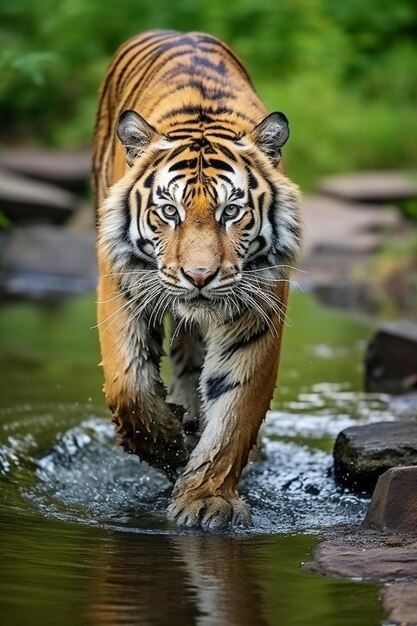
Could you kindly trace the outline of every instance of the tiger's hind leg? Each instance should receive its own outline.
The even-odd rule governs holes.
[[[190,450],[197,444],[201,417],[201,403],[199,391],[199,384],[205,351],[203,340],[197,329],[185,330],[184,326],[172,319],[172,333],[170,345],[171,377],[167,399],[169,403],[182,406],[185,410],[183,421],[184,430],[187,436],[187,446]]]

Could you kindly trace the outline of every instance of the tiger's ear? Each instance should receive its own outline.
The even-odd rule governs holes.
[[[141,116],[133,110],[124,110],[120,116],[117,125],[117,135],[126,150],[126,157],[127,163],[131,166],[134,162],[143,152],[157,136],[157,131]]]
[[[259,148],[263,152],[267,155],[274,165],[278,164],[281,158],[281,148],[286,142],[289,136],[289,125],[288,120],[282,112],[273,112],[267,116],[255,127],[250,136],[252,140]]]

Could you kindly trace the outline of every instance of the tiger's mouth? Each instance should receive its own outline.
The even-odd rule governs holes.
[[[187,299],[187,302],[193,306],[204,308],[209,308],[213,306],[218,298],[217,299],[211,295],[204,294],[200,292],[195,294],[190,298]]]

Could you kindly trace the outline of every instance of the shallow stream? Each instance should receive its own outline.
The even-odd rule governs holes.
[[[180,530],[165,519],[164,511],[169,497],[170,485],[161,475],[140,464],[117,446],[101,392],[102,380],[95,329],[93,298],[77,298],[57,304],[12,304],[0,309],[0,614],[6,626],[129,626],[189,626],[372,626],[385,623],[376,585],[317,576],[299,569],[310,558],[320,531],[339,524],[360,522],[368,501],[337,489],[330,474],[332,441],[339,431],[350,424],[392,419],[403,410],[401,405],[389,403],[387,398],[361,394],[363,347],[372,330],[360,321],[320,307],[307,295],[294,293],[291,300],[277,395],[265,426],[265,460],[247,467],[242,483],[241,494],[251,505],[254,521],[249,529],[217,534]]]

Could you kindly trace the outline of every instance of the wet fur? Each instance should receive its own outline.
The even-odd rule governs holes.
[[[279,114],[271,118],[258,97],[241,62],[227,46],[210,35],[153,31],[128,40],[116,53],[102,87],[94,141],[93,176],[97,202],[99,282],[98,293],[98,319],[106,395],[123,447],[176,479],[169,513],[180,523],[213,527],[249,519],[249,512],[238,496],[237,485],[274,392],[287,300],[289,266],[293,264],[299,252],[301,238],[297,188],[284,174],[277,135],[281,127]],[[181,268],[202,268],[216,274],[215,285],[204,300],[185,288]],[[162,349],[164,315],[172,316],[171,356],[173,377],[168,394],[159,372]],[[234,202],[242,203],[243,216],[236,222],[222,222],[222,207]],[[177,223],[166,221],[155,208],[165,201],[178,207]],[[120,116],[126,109],[138,112],[144,121],[132,115]]]

